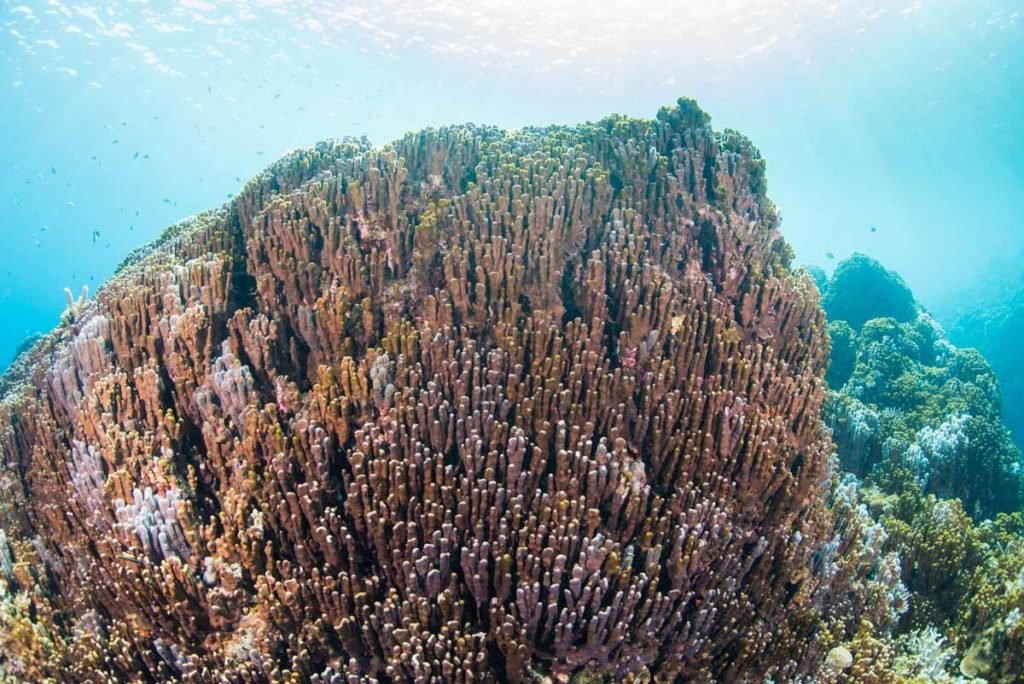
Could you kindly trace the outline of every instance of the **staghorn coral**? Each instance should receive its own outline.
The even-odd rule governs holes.
[[[827,347],[824,318],[810,280],[791,274],[774,207],[764,196],[764,162],[746,139],[734,132],[714,133],[697,105],[682,99],[650,121],[612,116],[593,124],[507,132],[475,126],[423,130],[378,150],[351,139],[292,154],[252,181],[231,204],[172,227],[158,244],[130,256],[114,280],[33,351],[31,369],[0,406],[0,520],[4,531],[3,674],[43,681],[532,681],[554,679],[785,681],[814,676],[830,651],[870,622],[884,630],[899,599],[899,563],[881,550],[885,540],[834,473],[828,436],[819,418]]]
[[[88,301],[89,291],[88,286],[84,286],[77,301],[74,297],[70,288],[66,287],[64,289],[66,303],[66,307],[61,316],[62,321],[68,323],[72,323],[80,317],[85,307],[85,303]]]
[[[954,653],[938,630],[931,626],[909,633],[903,641],[904,651],[896,660],[894,667],[900,674],[909,679],[926,682],[953,682],[948,673],[949,665]]]

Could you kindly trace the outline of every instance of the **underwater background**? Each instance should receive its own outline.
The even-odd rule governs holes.
[[[778,329],[767,304],[759,341],[791,353],[800,384],[824,363],[826,325],[831,354],[820,396],[802,385],[793,415],[806,403],[829,430],[839,468],[828,471],[827,500],[793,498],[824,580],[768,574],[762,600],[770,608],[789,604],[785,591],[816,596],[821,614],[784,616],[793,661],[760,663],[780,681],[821,668],[808,682],[1024,682],[1024,375],[1019,353],[1024,331],[1024,46],[1020,3],[1007,0],[635,2],[323,2],[282,0],[70,3],[2,1],[0,19],[0,370],[15,362],[0,384],[0,396],[16,396],[30,369],[67,341],[79,370],[96,362],[82,350],[95,330],[88,298],[125,263],[128,282],[170,248],[202,254],[209,215],[173,233],[152,261],[136,250],[184,218],[229,202],[258,208],[260,188],[247,182],[274,163],[283,178],[304,162],[303,174],[358,150],[387,167],[394,159],[366,151],[423,128],[470,122],[509,130],[489,140],[507,152],[535,145],[562,155],[558,135],[599,136],[610,112],[639,118],[606,125],[611,140],[641,130],[649,117],[697,150],[704,135],[743,160],[731,182],[749,183],[758,215],[775,220],[762,180],[756,148],[766,161],[767,195],[779,211],[788,251],[750,239],[751,282],[770,270],[816,282],[825,316],[820,328],[796,284],[775,305],[802,313],[801,333]],[[92,662],[89,613],[73,629],[9,597],[33,594],[23,569],[37,562],[56,567],[48,552],[0,532],[0,681],[77,662],[85,669],[131,672],[122,662]],[[228,352],[205,365],[195,410],[228,435],[261,399],[274,398],[269,422],[294,413],[307,386],[247,376]],[[117,499],[113,515],[164,535],[146,548],[165,564],[187,556],[193,540],[167,531],[190,527],[177,493],[203,488],[184,477],[165,492],[134,488],[134,504]],[[755,652],[657,665],[684,678],[759,667]],[[4,435],[48,432],[50,415],[27,429],[26,408],[1,408],[0,447],[24,454],[24,443]],[[366,400],[381,416],[394,361],[385,355],[360,359],[373,388]],[[609,358],[624,371],[636,370],[660,334],[652,319],[650,336],[612,345]],[[161,642],[145,657],[149,673],[189,673],[188,655]],[[74,486],[83,499],[81,473],[100,479],[99,452],[74,441]],[[734,187],[697,201],[719,210],[752,211]],[[639,458],[624,475],[635,496],[648,476]],[[417,206],[423,223],[436,231],[445,204]],[[218,579],[230,553],[211,554],[198,567]],[[292,672],[325,666],[296,646]],[[293,153],[289,151],[347,135],[364,140]],[[818,444],[804,420],[788,416],[804,444]],[[386,240],[363,227],[357,240],[382,251]],[[728,297],[732,274],[704,265]],[[441,196],[443,181],[428,174],[422,186]],[[369,314],[356,338],[384,324]],[[688,329],[681,314],[671,318],[671,335]],[[92,418],[109,430],[122,412]],[[663,170],[652,143],[648,173]],[[317,358],[352,352],[339,342]],[[112,627],[94,630],[121,647]],[[32,345],[59,323],[60,335]],[[33,623],[37,642],[16,627]],[[199,449],[186,428],[181,444]],[[622,673],[632,660],[616,651]],[[16,507],[0,504],[0,522]],[[279,258],[266,246],[267,269]]]
[[[418,127],[471,121],[505,128],[596,119],[610,112],[643,116],[682,94],[696,98],[719,127],[734,127],[750,137],[768,160],[769,192],[783,214],[783,231],[801,263],[832,269],[838,259],[863,251],[898,272],[947,328],[957,329],[965,314],[1009,300],[1019,290],[1024,251],[1020,206],[1024,175],[1024,38],[1019,3],[1009,0],[913,0],[886,2],[736,0],[720,3],[672,2],[408,2],[216,1],[75,3],[3,1],[0,5],[0,202],[0,275],[0,366],[7,365],[24,337],[55,325],[64,304],[62,289],[102,283],[130,249],[154,238],[170,223],[222,203],[255,173],[288,150],[328,138],[364,134],[377,145]],[[975,344],[968,324],[962,338]]]

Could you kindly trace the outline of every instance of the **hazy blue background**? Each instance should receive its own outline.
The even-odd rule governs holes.
[[[438,0],[371,3],[288,0],[69,3],[58,1],[0,3],[0,368],[27,334],[52,327],[64,306],[63,288],[102,283],[128,251],[184,216],[220,204],[250,176],[286,151],[327,137],[365,133],[377,144],[424,125],[474,121],[507,127],[594,119],[612,111],[647,117],[685,93],[698,99],[719,127],[736,127],[750,136],[769,160],[769,192],[784,213],[784,230],[802,262],[828,267],[853,251],[865,251],[903,274],[923,303],[942,312],[986,300],[1003,273],[1019,274],[1024,263],[1024,46],[1018,0],[905,0],[875,3],[812,0],[637,3],[612,0],[593,10],[583,1],[489,0],[473,3]]]

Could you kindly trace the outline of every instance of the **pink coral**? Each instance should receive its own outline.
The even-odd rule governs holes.
[[[694,679],[787,678],[818,668],[828,648],[815,635],[826,618],[842,633],[865,608],[861,591],[874,567],[837,561],[834,549],[856,549],[857,525],[838,527],[825,499],[830,445],[819,419],[826,348],[823,318],[812,287],[788,272],[774,210],[754,178],[761,162],[748,143],[715,134],[693,104],[683,100],[651,121],[613,117],[595,124],[512,133],[470,126],[417,132],[379,151],[347,141],[292,155],[255,180],[234,202],[183,227],[101,290],[94,304],[39,353],[29,385],[0,407],[0,445],[4,458],[2,523],[21,579],[12,581],[35,602],[32,612],[11,614],[47,634],[46,646],[16,642],[9,653],[34,678],[220,681],[526,681],[540,673],[562,680],[576,673]],[[840,617],[823,608],[839,596]]]

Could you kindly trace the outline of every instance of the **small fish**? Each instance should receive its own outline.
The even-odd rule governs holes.
[[[164,203],[168,204],[172,204],[172,200],[168,198],[165,197],[163,200]]]
[[[57,175],[57,171],[56,168],[51,166],[51,171],[52,175]]]
[[[119,143],[119,139],[116,139],[116,138],[112,140],[111,144],[117,144]]]
[[[874,225],[873,224],[870,228],[870,232],[874,233],[877,232],[877,227]]]
[[[834,259],[835,257],[835,255],[831,252],[826,252],[825,255],[826,258],[830,260]]]
[[[69,201],[65,204],[69,207],[74,208],[75,206],[74,202],[73,201]]]
[[[91,235],[92,241],[94,243],[96,243],[101,234],[99,230],[94,230]]]
[[[137,151],[136,151],[133,156],[133,160],[138,159],[140,155],[141,154]]]

